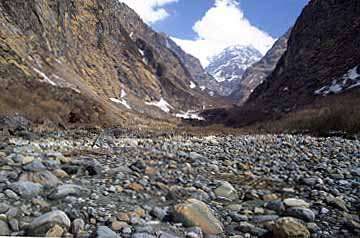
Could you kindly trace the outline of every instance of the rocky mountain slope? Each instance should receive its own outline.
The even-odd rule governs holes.
[[[198,87],[202,91],[210,95],[214,96],[216,95],[221,96],[220,91],[217,90],[222,87],[222,84],[215,80],[213,76],[208,73],[203,67],[200,62],[200,60],[189,54],[188,54],[171,39],[170,37],[163,33],[162,44],[165,47],[169,49],[178,57],[194,79],[192,86],[194,88]]]
[[[359,68],[360,64],[360,35],[358,31],[360,24],[360,2],[354,0],[342,1],[313,0],[307,5],[298,19],[291,33],[288,43],[288,48],[280,60],[270,77],[254,91],[249,100],[243,107],[233,109],[224,113],[221,117],[226,117],[229,124],[243,125],[258,121],[271,120],[287,116],[296,119],[294,126],[306,118],[307,127],[311,127],[315,122],[316,126],[331,124],[332,129],[348,130],[351,126],[355,131],[360,129],[357,118],[359,118],[360,84]]]
[[[242,77],[239,84],[230,96],[233,100],[237,101],[240,106],[247,100],[250,95],[255,89],[258,86],[263,83],[267,76],[271,74],[275,68],[281,57],[287,49],[287,43],[291,32],[291,28],[288,32],[277,40],[272,47],[261,60],[247,68]]]
[[[133,10],[115,0],[98,1],[94,0],[43,0],[15,1],[5,0],[0,2],[0,91],[0,115],[21,115],[38,122],[49,121],[56,124],[66,125],[85,124],[107,125],[118,124],[131,124],[136,125],[147,122],[149,118],[171,119],[174,114],[184,111],[200,109],[216,103],[198,88],[192,87],[192,76],[176,55],[161,44],[162,36],[147,26]]]
[[[222,95],[227,96],[231,94],[235,88],[240,82],[245,71],[248,68],[253,64],[260,60],[263,55],[257,50],[251,46],[247,46],[235,45],[225,49],[219,54],[212,57],[209,64],[206,68],[206,71],[210,73],[215,78],[217,82],[219,82],[221,87],[217,91]]]

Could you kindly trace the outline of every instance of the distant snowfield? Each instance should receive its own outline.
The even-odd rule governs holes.
[[[176,117],[185,119],[198,120],[206,120],[203,117],[199,116],[199,114],[193,111],[189,111],[187,112],[182,112],[175,114]]]
[[[349,72],[343,75],[343,77],[337,80],[333,80],[331,84],[325,86],[315,91],[315,95],[320,95],[325,96],[331,94],[337,94],[350,89],[360,86],[360,75],[358,72],[358,66],[357,66],[347,71]]]
[[[167,113],[169,113],[172,108],[173,110],[173,108],[167,101],[162,98],[161,97],[160,101],[147,102],[144,104],[157,107],[163,111]]]

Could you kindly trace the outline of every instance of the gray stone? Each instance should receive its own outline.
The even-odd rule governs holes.
[[[43,186],[40,184],[24,181],[18,181],[20,182],[16,182],[9,185],[10,189],[17,193],[19,195],[24,198],[30,199],[37,196],[42,192]]]
[[[164,209],[158,207],[154,207],[151,211],[150,214],[155,217],[161,220],[163,220],[167,214],[167,211]]]
[[[85,226],[85,222],[82,220],[84,219],[79,218],[75,219],[72,223],[72,233],[76,235],[77,234],[78,234],[82,231],[83,231]]]
[[[17,219],[10,219],[9,224],[11,228],[12,231],[18,232],[19,230],[19,223]]]
[[[340,197],[334,197],[330,198],[328,203],[334,207],[338,208],[345,211],[348,211],[348,209],[344,200]]]
[[[20,212],[19,208],[15,207],[11,207],[6,213],[6,216],[9,218],[7,219],[11,219],[14,218],[18,216]]]
[[[295,208],[290,208],[286,210],[285,215],[288,216],[297,218],[303,220],[307,222],[313,222],[315,219],[315,215],[313,211],[309,209],[305,208],[297,208],[293,207]]]
[[[90,176],[92,176],[101,175],[102,171],[102,165],[97,161],[93,159],[85,158],[83,159],[85,160],[81,160],[79,164],[85,169]]]
[[[41,171],[46,170],[46,168],[40,160],[36,159],[34,160],[30,163],[24,166],[23,167],[24,170],[33,172],[37,172]]]
[[[320,229],[320,227],[315,223],[310,222],[312,223],[307,223],[306,226],[307,227],[309,231],[314,232],[318,232]]]
[[[286,206],[289,207],[309,207],[309,204],[303,200],[299,199],[292,198],[288,198],[283,201]]]
[[[302,181],[304,184],[311,186],[320,185],[324,184],[323,183],[322,179],[315,177],[310,177],[308,178],[303,178]]]
[[[79,197],[84,196],[86,196],[91,193],[90,192],[89,190],[81,186],[73,184],[65,184],[57,187],[48,197],[49,199],[56,200],[64,198],[67,196],[75,196]]]
[[[285,207],[283,202],[280,200],[276,200],[274,201],[270,201],[266,204],[266,208],[270,210],[276,211],[276,212],[280,213],[284,211],[285,211]]]
[[[164,232],[159,232],[158,237],[159,238],[180,238],[178,236],[168,233]]]
[[[5,203],[0,203],[0,212],[1,214],[5,213],[9,210],[11,206]]]
[[[122,233],[125,234],[131,234],[132,232],[131,227],[125,227],[124,229],[123,227]]]
[[[51,170],[57,169],[60,168],[61,163],[59,162],[61,161],[55,160],[48,160],[44,161],[44,163],[46,166],[47,167]]]
[[[223,198],[231,200],[237,199],[238,196],[236,191],[234,187],[228,182],[224,181],[222,181],[219,187],[217,187],[214,191],[215,195],[220,198]]]
[[[200,238],[204,237],[203,236],[203,233],[201,228],[199,227],[191,227],[187,229],[187,233],[191,233],[195,234]]]
[[[208,159],[204,156],[199,154],[200,153],[194,152],[190,152],[189,154],[189,158],[196,161],[197,160],[201,160],[199,161],[203,160],[205,160]]]
[[[46,234],[46,232],[50,229],[56,224],[65,229],[66,230],[68,230],[71,224],[70,220],[66,214],[62,211],[56,210],[58,211],[54,211],[47,213],[44,214],[39,217],[35,218],[30,224],[28,228],[28,231],[30,235],[37,235],[37,236]]]
[[[253,223],[257,223],[258,224],[276,220],[280,217],[276,215],[257,215],[259,216],[254,216],[252,220]]]
[[[236,213],[237,212],[230,212],[230,214],[229,214],[232,220],[236,222],[240,222],[247,221],[249,220],[248,216]]]
[[[146,233],[134,233],[132,236],[132,238],[156,238],[156,236]]]
[[[324,215],[330,212],[330,210],[324,207],[321,207],[320,212],[320,214]]]
[[[19,154],[12,153],[14,154],[10,154],[8,157],[7,155],[7,159],[12,159],[14,162],[22,164],[25,159],[25,157],[23,155]]]
[[[13,191],[9,189],[5,190],[4,192],[8,198],[16,200],[20,199],[19,198],[19,196]]]
[[[360,177],[360,167],[358,168],[354,168],[356,169],[351,170],[351,174],[354,176]]]
[[[117,238],[120,236],[116,234],[116,233],[106,226],[99,226],[96,231],[96,236],[94,237],[101,238]]]
[[[11,233],[10,229],[7,223],[1,220],[0,221],[0,236],[9,236]]]
[[[253,235],[258,236],[260,237],[265,235],[265,234],[269,232],[265,229],[258,227],[257,227],[252,224],[245,222],[241,222],[238,228],[239,230],[243,232],[252,234]]]

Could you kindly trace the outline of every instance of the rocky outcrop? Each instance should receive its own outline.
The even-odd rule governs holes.
[[[207,72],[205,70],[201,64],[200,60],[189,54],[188,54],[177,45],[170,37],[163,33],[163,40],[164,40],[163,44],[169,49],[179,58],[191,75],[193,79],[196,84],[196,86],[200,88],[200,90],[208,93],[212,91],[217,93],[220,95],[218,90],[222,85],[218,82]]]
[[[241,80],[239,84],[230,96],[234,100],[240,105],[246,102],[246,101],[250,95],[255,89],[257,87],[264,82],[268,76],[272,73],[275,68],[281,57],[287,49],[287,43],[291,32],[291,28],[287,33],[277,40],[273,46],[260,61],[256,63],[251,66],[244,72]]]
[[[143,23],[137,14],[125,5],[115,0],[79,0],[73,1],[45,0],[15,1],[5,0],[0,3],[0,91],[0,116],[21,115],[36,122],[50,122],[63,126],[84,124],[101,125],[143,124],[151,118],[170,118],[171,114],[146,103],[164,100],[170,105],[174,113],[203,107],[214,103],[198,89],[190,87],[192,79],[191,75],[176,56],[168,49],[159,43],[161,36]]]

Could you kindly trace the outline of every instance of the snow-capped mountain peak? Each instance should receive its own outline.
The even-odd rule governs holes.
[[[227,48],[217,55],[214,56],[209,59],[210,63],[206,68],[207,72],[214,76],[217,81],[220,82],[228,81],[230,82],[234,80],[240,80],[245,70],[253,64],[259,61],[263,55],[256,49],[252,46],[235,45]]]

